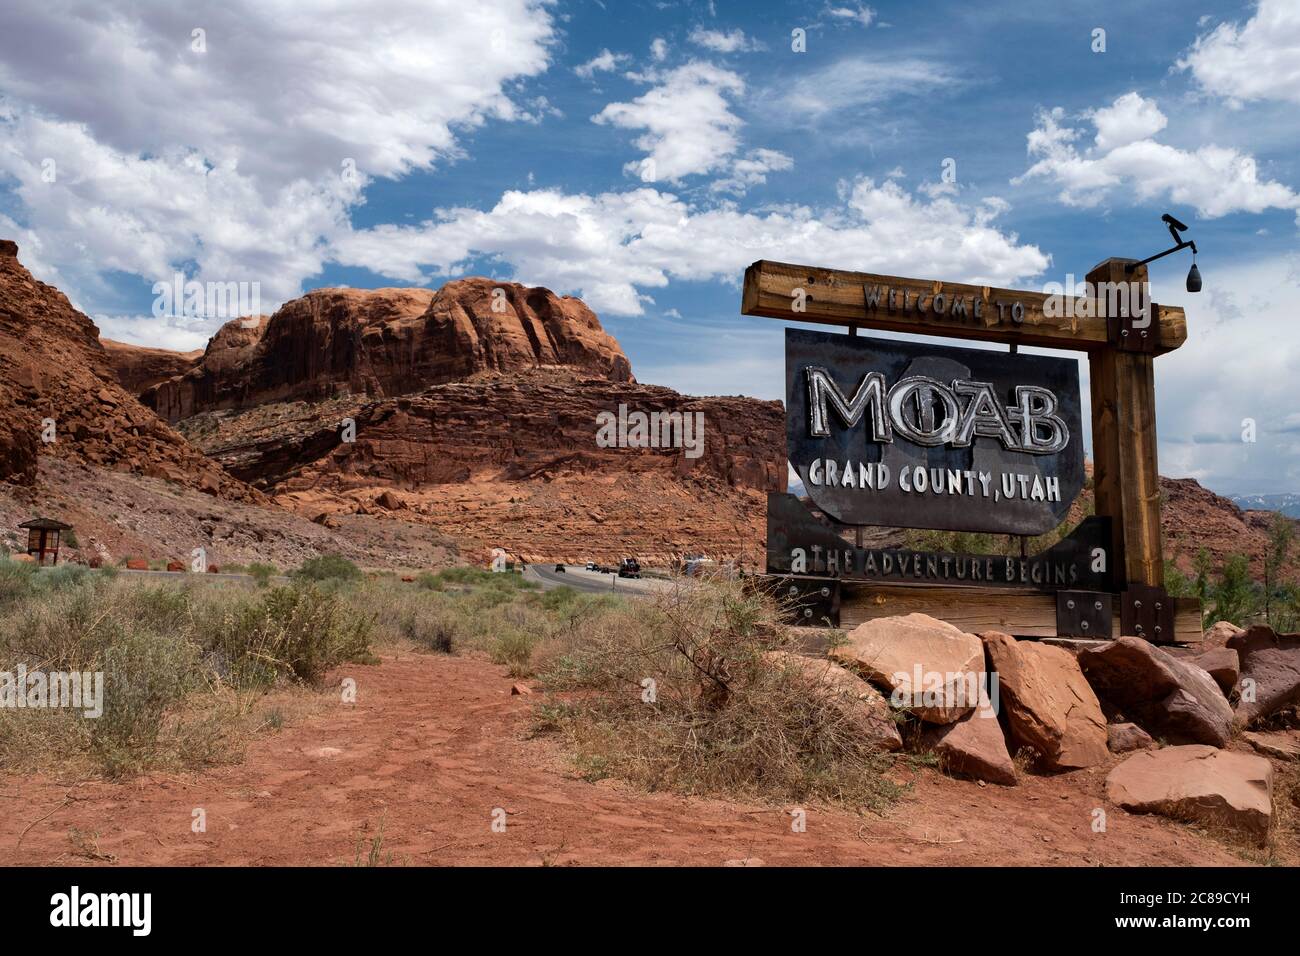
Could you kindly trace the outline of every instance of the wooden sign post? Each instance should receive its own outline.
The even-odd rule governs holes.
[[[1164,590],[1154,393],[1154,358],[1182,345],[1188,334],[1183,310],[1149,302],[1146,267],[1132,260],[1108,259],[1088,273],[1085,296],[1069,296],[844,271],[759,260],[745,271],[742,314],[862,329],[872,329],[991,342],[1086,352],[1089,359],[1096,515],[1049,552],[1018,560],[996,556],[958,556],[905,551],[880,556],[859,548],[839,554],[834,518],[805,525],[786,502],[769,500],[769,568],[806,607],[805,613],[849,626],[877,617],[923,610],[969,630],[1005,630],[1021,636],[1138,636],[1160,643],[1200,641],[1200,602],[1169,597]],[[882,394],[870,393],[867,378],[851,407],[837,391],[835,408],[860,417],[866,410],[882,415]],[[819,542],[812,547],[828,560],[813,568],[791,568],[786,549],[795,539]],[[953,581],[954,569],[980,570],[981,578]],[[883,362],[889,357],[883,343],[873,343],[867,354]],[[957,381],[953,387],[970,392],[982,383]],[[876,425],[876,439],[887,440],[888,425]],[[816,347],[816,337],[805,334],[804,350]],[[897,564],[909,569],[907,581],[898,580]],[[822,384],[827,370],[808,364]],[[1025,405],[1023,430],[1034,431]],[[997,432],[986,421],[977,435]],[[945,396],[949,410],[961,408]],[[1057,580],[1067,567],[1069,581]],[[931,523],[920,527],[956,527]]]

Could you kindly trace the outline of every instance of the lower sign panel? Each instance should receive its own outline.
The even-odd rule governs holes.
[[[1071,533],[1049,549],[1027,557],[914,550],[899,548],[857,548],[831,526],[818,521],[804,504],[791,494],[772,493],[768,495],[767,566],[768,574],[817,576],[879,583],[1022,588],[1045,591],[1071,590],[1104,591],[1111,587],[1107,568],[1110,519],[1096,516],[1085,518]]]

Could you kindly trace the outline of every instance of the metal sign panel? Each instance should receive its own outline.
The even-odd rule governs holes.
[[[787,455],[815,506],[843,523],[1034,535],[1050,531],[1065,518],[1084,481],[1079,382],[1077,360],[920,344],[787,328],[786,333]]]
[[[801,575],[884,584],[917,584],[1031,589],[1041,591],[1101,591],[1109,589],[1110,579],[1107,570],[1110,529],[1108,517],[1088,516],[1066,536],[1046,550],[1024,556],[923,551],[900,547],[859,548],[840,533],[844,530],[819,519],[795,495],[769,492],[767,524],[767,572],[774,575]]]

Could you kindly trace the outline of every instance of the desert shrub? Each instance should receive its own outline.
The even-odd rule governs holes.
[[[275,683],[310,683],[335,663],[366,657],[371,617],[310,584],[258,594],[214,588],[197,582],[152,584],[74,569],[30,575],[0,567],[0,589],[10,603],[0,617],[0,670],[12,671],[21,663],[31,671],[103,673],[103,714],[86,719],[79,709],[0,708],[0,769],[78,763],[115,777],[157,766],[190,767],[218,762],[232,756],[245,729],[252,733],[251,700]]]
[[[280,573],[274,565],[257,562],[253,562],[248,565],[246,571],[254,580],[259,588],[265,588],[269,586],[272,577]]]
[[[43,572],[41,578],[41,584],[50,590],[58,590],[80,586],[90,572],[86,567],[80,565],[62,564]]]
[[[461,586],[505,591],[528,590],[536,590],[539,586],[533,582],[525,580],[522,575],[511,572],[493,572],[469,566],[456,566],[438,571],[433,578],[444,587],[449,584]]]
[[[354,609],[339,596],[310,584],[271,588],[258,601],[233,605],[207,624],[208,646],[218,670],[238,689],[269,687],[281,679],[296,679],[306,683],[318,683],[329,668],[348,661],[370,660],[370,636],[375,617]]]
[[[362,578],[362,572],[354,562],[338,554],[324,554],[305,560],[299,568],[294,571],[292,576],[300,580],[315,581],[354,581]]]
[[[737,582],[719,580],[675,589],[651,601],[629,602],[589,615],[540,671],[543,681],[554,691],[571,691],[549,706],[537,726],[563,735],[583,773],[589,777],[617,775],[651,790],[724,794],[780,800],[824,799],[859,807],[879,808],[893,798],[898,788],[881,775],[890,759],[878,752],[825,689],[806,680],[798,671],[771,665],[763,654],[790,646],[794,637],[780,622],[779,609],[770,598]]]
[[[2,558],[0,562],[0,610],[29,596],[35,590],[37,573],[35,565]]]
[[[399,630],[402,637],[422,648],[440,653],[452,654],[457,642],[459,626],[455,613],[441,606],[428,605],[404,608],[399,614]]]
[[[1205,620],[1207,626],[1219,621],[1227,621],[1244,627],[1252,616],[1259,612],[1263,603],[1260,587],[1251,579],[1249,563],[1244,555],[1234,554],[1225,561],[1219,580],[1209,587],[1209,596],[1213,606]]]
[[[160,735],[167,713],[179,704],[197,681],[197,646],[143,629],[127,629],[109,644],[97,664],[104,674],[103,715],[91,721],[91,746],[106,771],[113,776],[137,771],[154,763],[160,746]]]

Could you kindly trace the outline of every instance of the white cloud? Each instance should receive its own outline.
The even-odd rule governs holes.
[[[1157,142],[1150,137],[1164,127],[1165,119],[1153,102],[1131,93],[1117,99],[1111,106],[1088,114],[1096,130],[1094,145],[1080,152],[1076,145],[1084,131],[1065,125],[1066,115],[1061,108],[1040,112],[1037,127],[1027,135],[1028,154],[1037,160],[1013,184],[1040,177],[1061,186],[1060,200],[1068,205],[1094,206],[1122,189],[1125,198],[1146,201],[1161,199],[1194,207],[1202,216],[1213,218],[1236,212],[1260,212],[1269,208],[1300,209],[1300,195],[1277,181],[1259,179],[1254,157],[1231,148],[1210,144],[1189,152]]]
[[[667,56],[669,51],[669,47],[666,41],[662,38],[655,38],[650,45],[650,51],[653,59],[657,62],[662,62]]]
[[[1192,47],[1177,63],[1179,69],[1190,70],[1204,92],[1237,102],[1255,100],[1278,100],[1300,103],[1300,5],[1293,0],[1260,0],[1255,15],[1243,26],[1223,22],[1208,34],[1198,37]]]
[[[694,61],[654,78],[659,84],[630,103],[609,103],[592,121],[628,129],[642,129],[647,131],[635,140],[636,147],[648,154],[644,159],[630,163],[626,168],[640,177],[643,182],[676,181],[687,175],[708,173],[724,168],[739,146],[738,131],[744,122],[731,110],[728,97],[743,93],[745,85],[739,74],[704,62]]]
[[[1095,144],[1096,149],[1106,152],[1139,140],[1148,139],[1166,127],[1167,119],[1152,100],[1145,99],[1134,91],[1118,97],[1111,106],[1092,111],[1089,115],[1096,129]]]
[[[630,58],[625,54],[614,54],[608,49],[603,49],[596,57],[574,68],[574,73],[585,79],[591,79],[598,72],[609,72],[614,70]]]
[[[347,227],[348,215],[370,177],[394,177],[459,156],[458,132],[492,120],[532,121],[555,110],[544,99],[516,100],[512,84],[545,70],[555,33],[548,9],[540,0],[494,0],[468,5],[452,0],[379,0],[363,5],[226,0],[177,7],[157,0],[123,8],[81,0],[53,6],[40,0],[9,0],[0,37],[0,185],[12,191],[19,204],[5,228],[23,243],[25,259],[42,278],[62,285],[72,298],[107,297],[104,275],[112,271],[140,274],[146,287],[180,268],[201,281],[260,281],[267,305],[300,293],[303,279],[319,272],[330,237]],[[192,30],[203,29],[204,52],[193,50]],[[46,158],[54,161],[55,180],[43,176]]]
[[[965,206],[946,196],[928,201],[908,193],[897,183],[861,178],[843,186],[842,205],[827,210],[792,205],[759,213],[743,212],[729,205],[699,209],[668,193],[649,188],[590,195],[548,190],[507,192],[492,209],[455,208],[440,211],[437,219],[409,227],[383,225],[340,238],[334,256],[343,265],[361,266],[400,281],[417,282],[462,271],[470,259],[494,259],[520,280],[580,294],[595,310],[624,315],[643,314],[645,290],[665,287],[671,280],[736,281],[750,262],[760,258],[831,265],[844,268],[1004,285],[1042,273],[1050,261],[1036,246],[1020,244],[1016,235],[1000,231],[993,222],[1006,207],[1000,200]]]
[[[277,302],[299,294],[302,278],[319,272],[323,262],[321,240],[347,226],[347,207],[357,199],[363,181],[335,175],[313,182],[303,178],[273,187],[243,173],[233,158],[215,164],[197,151],[176,146],[147,157],[118,150],[94,139],[85,126],[26,112],[0,114],[0,176],[10,176],[26,214],[27,228],[16,230],[30,268],[74,295],[102,294],[98,277],[111,271],[140,275],[145,286],[172,276],[181,263],[195,263],[190,275],[201,280],[259,282],[263,302]],[[54,158],[54,182],[44,181],[42,160]]]
[[[847,6],[827,6],[825,10],[826,15],[839,20],[855,22],[864,27],[868,27],[876,20],[876,12],[873,8],[860,4],[851,7]]]
[[[212,323],[205,320],[195,320],[182,317],[167,317],[95,314],[91,317],[100,330],[101,337],[131,344],[183,352],[204,348],[213,334]]]
[[[729,176],[714,181],[709,188],[715,192],[742,194],[751,187],[765,183],[768,172],[786,171],[794,167],[794,161],[790,156],[775,150],[761,148],[749,152],[746,156],[737,158],[732,162]]]
[[[767,46],[747,35],[739,28],[726,32],[695,27],[687,38],[692,43],[720,53],[750,52],[764,50]]]
[[[956,84],[957,78],[947,67],[937,62],[914,58],[888,58],[872,56],[854,56],[844,58],[785,83],[779,89],[766,92],[764,98],[773,101],[779,109],[795,118],[816,119],[830,113],[884,102],[901,96],[921,93]]]
[[[1189,339],[1181,348],[1158,359],[1160,386],[1157,392],[1161,474],[1192,477],[1222,493],[1276,493],[1300,491],[1300,429],[1296,429],[1294,383],[1300,376],[1300,328],[1294,320],[1300,308],[1300,288],[1288,274],[1290,263],[1285,256],[1239,265],[1224,265],[1205,273],[1206,294],[1186,294],[1177,282],[1168,287],[1153,282],[1153,298],[1158,302],[1184,306],[1188,315]],[[1243,420],[1250,418],[1256,423],[1257,441],[1242,442]]]
[[[125,8],[84,0],[55,5],[41,0],[8,0],[0,40],[0,87],[12,99],[69,122],[85,124],[91,138],[126,154],[162,152],[181,143],[195,147],[212,163],[237,162],[240,171],[273,189],[296,179],[336,173],[343,158],[353,157],[364,175],[394,176],[457,154],[455,128],[480,124],[488,118],[516,119],[521,109],[504,90],[509,81],[545,70],[555,27],[540,0],[493,0],[468,4],[455,0],[376,0],[364,4],[224,0],[176,6],[163,0],[147,0]],[[206,52],[192,51],[191,32],[203,28]]]

